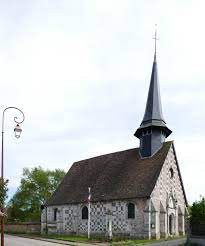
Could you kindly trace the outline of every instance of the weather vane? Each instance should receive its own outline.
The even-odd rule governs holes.
[[[155,35],[153,39],[155,40],[155,58],[156,56],[156,41],[160,39],[157,38],[157,24],[155,24]]]

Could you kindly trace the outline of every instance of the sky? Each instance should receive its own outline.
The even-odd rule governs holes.
[[[177,0],[168,1],[160,0],[145,0],[141,1],[131,0],[14,0],[6,1],[0,0],[0,81],[1,85],[0,94],[0,111],[9,106],[14,106],[22,109],[26,117],[22,127],[23,131],[20,139],[15,139],[13,131],[14,125],[13,116],[22,116],[13,110],[7,111],[5,118],[5,177],[9,179],[9,198],[17,190],[22,174],[23,168],[41,166],[46,169],[52,169],[61,168],[68,171],[74,161],[108,153],[133,148],[139,146],[139,140],[132,135],[139,126],[143,117],[150,79],[154,49],[154,42],[153,38],[156,23],[158,31],[157,54],[159,78],[162,100],[163,114],[168,126],[173,132],[167,140],[174,140],[179,163],[186,193],[189,203],[199,200],[200,195],[205,196],[205,164],[203,155],[205,139],[204,123],[205,119],[204,109],[205,105],[205,72],[204,68],[205,46],[204,12],[205,6],[205,1]]]

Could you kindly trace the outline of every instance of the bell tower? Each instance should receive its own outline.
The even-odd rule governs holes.
[[[151,77],[150,84],[147,101],[144,116],[142,122],[140,126],[137,130],[134,135],[140,139],[140,153],[142,158],[150,157],[154,155],[162,146],[166,138],[170,135],[172,131],[166,126],[166,123],[163,117],[162,110],[161,102],[160,91],[158,80],[158,75],[156,55],[156,46],[157,34],[155,30],[155,49],[154,58]]]

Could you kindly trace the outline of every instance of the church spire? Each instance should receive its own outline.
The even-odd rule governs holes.
[[[145,123],[149,121],[156,120],[161,121],[165,123],[164,119],[163,119],[161,102],[160,91],[158,80],[158,73],[156,55],[156,41],[158,40],[157,35],[157,30],[155,30],[155,37],[153,38],[155,41],[154,59],[152,69],[151,79],[150,84],[147,101],[144,117],[142,123]]]
[[[159,84],[158,79],[158,74],[156,56],[156,47],[157,33],[155,30],[155,47],[154,58],[151,77],[150,84],[147,101],[144,116],[142,122],[140,126],[134,135],[140,139],[140,152],[142,157],[149,157],[151,156],[160,149],[166,137],[168,137],[171,133],[171,129],[167,128],[166,123],[163,117],[162,110],[160,92]]]

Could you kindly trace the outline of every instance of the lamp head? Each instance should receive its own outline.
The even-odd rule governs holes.
[[[14,129],[15,135],[15,137],[18,139],[20,137],[22,130],[19,124],[18,123]]]

